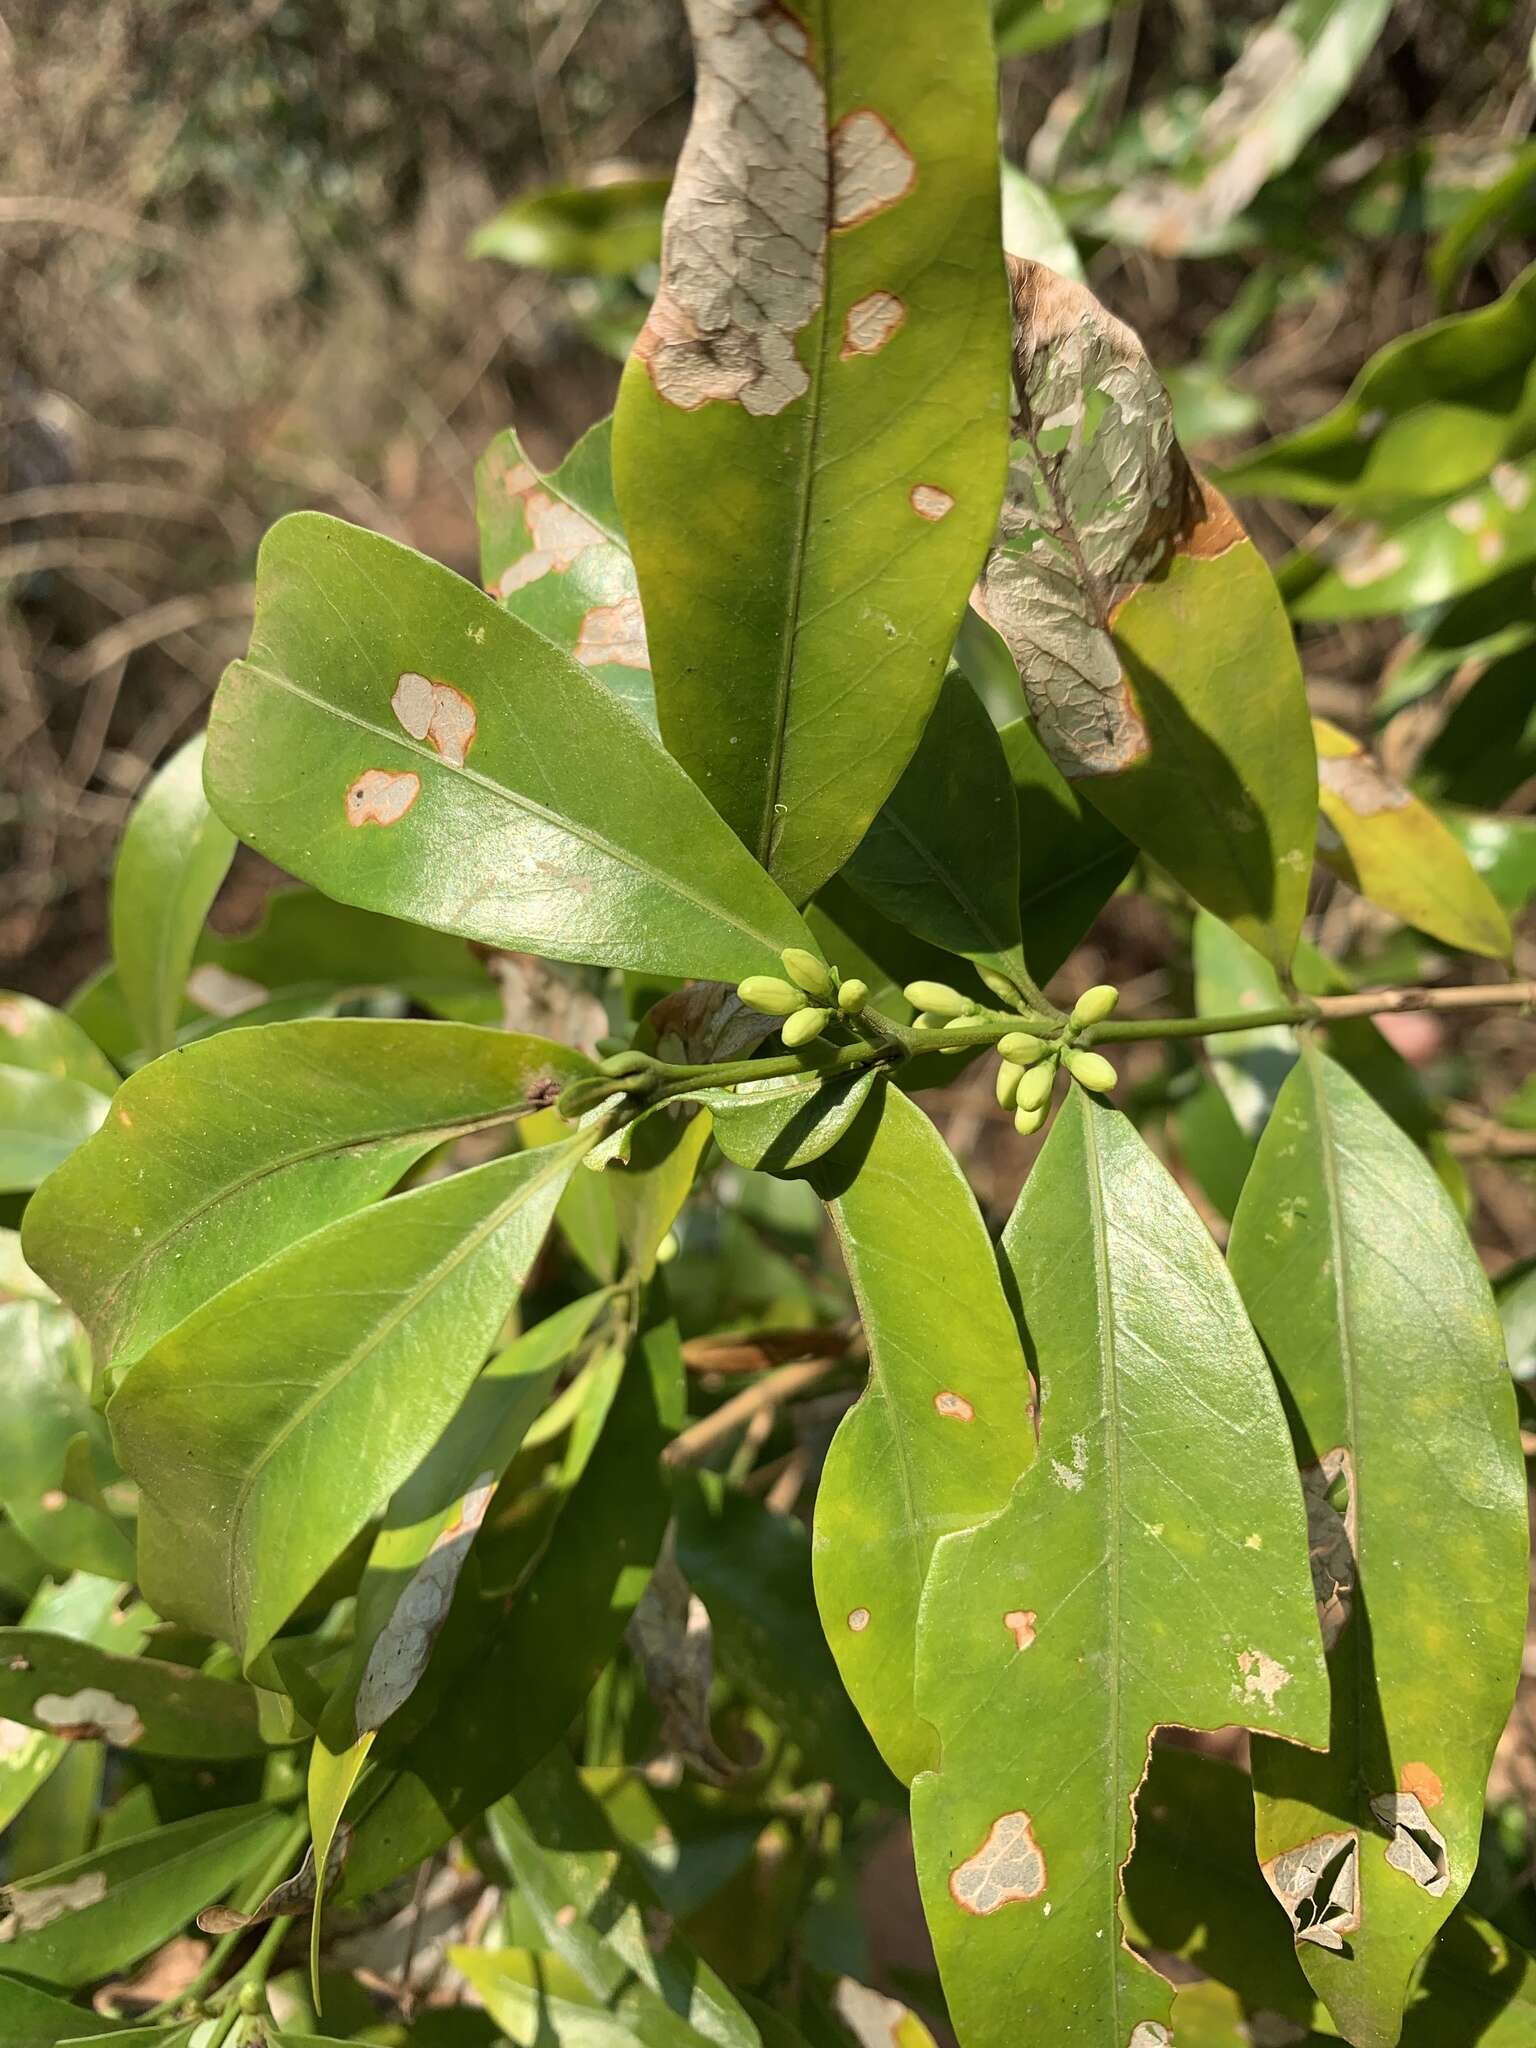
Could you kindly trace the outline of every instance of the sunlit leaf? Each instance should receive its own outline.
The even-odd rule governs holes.
[[[625,176],[582,184],[548,186],[519,196],[480,226],[469,239],[467,254],[479,258],[492,258],[518,267],[622,278],[659,258],[662,210],[671,181],[664,177]]]

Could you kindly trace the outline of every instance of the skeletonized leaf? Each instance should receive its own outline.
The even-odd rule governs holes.
[[[1019,920],[1019,840],[1014,789],[1000,739],[977,693],[963,675],[953,672],[946,680],[915,752],[870,828],[843,868],[844,879],[884,917],[951,953],[977,960],[1004,973],[1023,973]]]
[[[1283,1415],[1261,1351],[1213,1243],[1173,1181],[1125,1118],[1072,1089],[1002,1239],[1041,1388],[1041,1454],[993,1519],[940,1541],[924,1591],[919,1627],[917,1704],[938,1734],[934,1767],[913,1785],[914,1834],[923,1899],[956,2027],[969,2048],[1004,2048],[1016,2041],[1021,2011],[1053,2041],[1167,2048],[1172,1987],[1123,1943],[1116,1875],[1132,1849],[1134,1803],[1159,1724],[1212,1728],[1236,1721],[1307,1743],[1327,1738],[1327,1686],[1306,1564],[1304,1515]]]
[[[598,1440],[560,1515],[559,1540],[550,1544],[503,1614],[487,1626],[473,1667],[465,1671],[429,1722],[392,1754],[387,1730],[378,1747],[397,1772],[380,1798],[360,1819],[340,1894],[355,1899],[395,1879],[514,1786],[559,1739],[617,1648],[656,1558],[670,1509],[660,1456],[682,1416],[683,1388],[678,1338],[658,1282],[644,1295],[619,1385]],[[509,1721],[506,1703],[517,1698],[517,1716]]]
[[[918,1604],[935,1545],[943,1535],[981,1522],[1005,1502],[1015,1478],[1035,1455],[1031,1382],[982,1218],[960,1167],[927,1117],[895,1087],[887,1088],[878,1124],[859,1163],[829,1158],[823,1188],[861,1314],[870,1354],[869,1385],[832,1440],[818,1494],[813,1553],[816,1593],[822,1624],[848,1691],[891,1769],[907,1781],[938,1759],[934,1729],[913,1698]]]
[[[0,1715],[71,1741],[99,1740],[148,1755],[215,1759],[261,1755],[266,1747],[259,1729],[255,1697],[247,1686],[213,1678],[163,1659],[116,1654],[92,1642],[29,1627],[0,1629]]]
[[[654,729],[656,713],[645,627],[634,567],[613,497],[611,477],[611,420],[602,420],[574,445],[556,471],[540,473],[511,429],[492,441],[476,470],[482,580],[489,593],[579,661]]]
[[[319,1230],[216,1295],[141,1358],[110,1401],[108,1414],[119,1456],[140,1487],[140,1570],[145,1592],[157,1609],[237,1646],[248,1666],[332,1562],[413,1468],[458,1407],[540,1246],[559,1194],[582,1149],[580,1141],[490,1163]]]
[[[615,478],[642,588],[662,735],[719,812],[797,903],[812,895],[858,843],[918,742],[995,516],[1004,463],[1006,306],[998,261],[998,166],[991,121],[955,122],[955,106],[992,104],[995,75],[985,0],[955,0],[937,43],[920,0],[872,12],[859,0],[803,0],[763,11],[754,0],[689,0],[697,73],[693,118],[666,210],[660,290],[625,374],[615,417]]]
[[[203,922],[229,867],[235,847],[234,834],[211,812],[203,788],[204,735],[198,733],[155,774],[128,819],[114,867],[111,911],[113,948],[119,982],[143,1050],[154,1056],[173,1044],[182,1007],[186,978]]]
[[[1310,425],[1255,449],[1221,471],[1223,484],[1234,490],[1367,509],[1456,494],[1480,483],[1529,429],[1536,403],[1530,364],[1536,340],[1536,270],[1529,270],[1494,304],[1431,323],[1388,344],[1369,360],[1342,402]]]
[[[293,514],[268,532],[258,562],[258,602],[249,657],[225,673],[210,720],[206,780],[215,809],[247,841],[335,897],[505,948],[649,971],[730,980],[775,967],[782,948],[806,943],[805,927],[788,902],[727,832],[698,789],[606,688],[552,643],[450,572],[396,543],[318,514]]]
[[[1375,42],[1390,11],[1390,0],[1292,0],[1272,18],[1256,29],[1202,117],[1189,150],[1173,170],[1156,170],[1132,181],[1103,209],[1096,222],[1111,239],[1148,246],[1164,257],[1199,248],[1244,209],[1271,177],[1290,166],[1307,140],[1333,112]]]
[[[1324,861],[1353,888],[1394,915],[1456,948],[1507,959],[1512,943],[1508,920],[1493,894],[1444,822],[1408,790],[1393,780],[1355,739],[1324,719],[1313,718],[1320,787],[1319,850]]]
[[[1195,475],[1174,436],[1170,403],[1136,336],[1081,287],[1035,264],[1010,259],[1016,310],[1014,370],[1019,430],[1000,530],[975,599],[1012,654],[1036,728],[1055,765],[1119,830],[1168,868],[1192,895],[1282,965],[1293,948],[1305,902],[1316,813],[1315,779],[1300,668],[1281,602],[1266,566],[1223,499]]]
[[[7,1887],[0,1910],[0,1957],[7,1969],[48,1986],[73,1987],[96,1981],[138,1960],[181,1929],[197,1910],[234,1885],[269,1856],[288,1828],[287,1816],[270,1807],[248,1806],[198,1815],[143,1834]]]
[[[543,1039],[449,1023],[320,1018],[218,1035],[148,1066],[123,1085],[105,1129],[29,1207],[24,1226],[28,1254],[88,1324],[101,1362],[131,1360],[236,1278],[313,1230],[379,1198],[430,1148],[548,1102],[567,1082],[593,1071],[583,1055]]]
[[[1271,1887],[1292,1916],[1303,1966],[1335,2018],[1360,2048],[1392,2048],[1414,1965],[1470,1879],[1477,1858],[1486,1774],[1519,1671],[1524,1622],[1527,1543],[1522,1459],[1499,1322],[1485,1278],[1450,1200],[1410,1141],[1342,1069],[1309,1045],[1282,1091],[1233,1221],[1231,1267],[1285,1387],[1294,1421],[1333,1690],[1333,1723],[1326,1757],[1264,1742],[1255,1747],[1259,1850]]]

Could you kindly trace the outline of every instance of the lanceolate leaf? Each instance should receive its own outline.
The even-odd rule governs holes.
[[[1036,981],[1043,984],[1058,970],[1124,880],[1135,857],[1135,847],[1106,816],[1082,801],[1077,787],[1060,772],[1026,718],[1005,725],[999,735],[1015,790],[1020,854],[1019,912],[1025,958]]]
[[[88,2009],[75,2006],[21,1982],[0,1975],[0,2039],[7,2048],[61,2048],[71,2037],[82,2041],[110,2033],[121,2035],[117,2022],[100,2017]]]
[[[656,972],[731,980],[776,966],[781,948],[806,943],[802,920],[723,827],[700,792],[602,685],[549,641],[448,571],[396,543],[320,515],[294,514],[269,532],[258,563],[258,606],[249,658],[225,674],[209,727],[207,785],[216,810],[249,843],[339,899],[508,948]]]
[[[1447,826],[1424,804],[1386,774],[1358,742],[1324,719],[1313,719],[1320,785],[1319,847],[1323,859],[1351,886],[1407,923],[1457,948],[1507,959],[1513,941],[1505,913]]]
[[[1173,170],[1157,170],[1131,182],[1098,217],[1103,230],[1112,239],[1147,245],[1165,257],[1202,246],[1249,203],[1268,179],[1291,164],[1306,141],[1336,108],[1379,34],[1390,10],[1390,0],[1294,0],[1255,30],[1203,116],[1189,152]]]
[[[886,1091],[881,1119],[851,1180],[852,1163],[832,1154],[822,1183],[863,1321],[870,1357],[870,1385],[840,1425],[823,1469],[814,1528],[815,1588],[823,1625],[847,1689],[888,1764],[904,1781],[938,1761],[934,1730],[913,1697],[918,1602],[937,1540],[983,1520],[1006,1501],[1011,1485],[1035,1454],[1030,1380],[983,1221],[955,1158],[923,1112],[893,1086]]]
[[[1329,1754],[1316,1757],[1270,1743],[1255,1748],[1260,1853],[1272,1888],[1294,1918],[1303,1967],[1357,2048],[1392,2048],[1413,1967],[1469,1880],[1477,1857],[1486,1773],[1519,1673],[1526,1595],[1525,1497],[1514,1401],[1491,1293],[1450,1201],[1412,1144],[1341,1069],[1309,1046],[1281,1093],[1233,1223],[1231,1266],[1287,1391],[1302,1468],[1334,1698]]]
[[[117,857],[112,886],[112,938],[118,976],[143,1049],[153,1056],[173,1043],[182,1005],[186,978],[204,918],[228,870],[236,842],[230,831],[210,810],[203,789],[204,736],[200,734],[186,744],[153,778],[129,819]]]
[[[1020,944],[1019,839],[1014,788],[999,737],[978,694],[958,671],[947,678],[919,744],[896,787],[844,868],[844,877],[880,914],[934,945],[1016,975],[1025,972]]]
[[[248,1666],[326,1569],[418,1462],[462,1399],[541,1244],[561,1189],[580,1156],[577,1142],[497,1161],[329,1225],[224,1290],[147,1352],[120,1386],[107,1411],[121,1460],[141,1489],[140,1560],[143,1588],[156,1609],[233,1643]]]
[[[271,1854],[289,1826],[285,1816],[273,1808],[250,1806],[207,1813],[151,1831],[9,1887],[0,1921],[0,1941],[7,1969],[45,1985],[71,1988],[101,1979],[146,1955],[178,1931],[198,1909],[236,1883]]]
[[[711,1111],[714,1135],[723,1153],[736,1164],[782,1176],[800,1175],[847,1135],[883,1078],[875,1068],[868,1066],[827,1079],[812,1069],[803,1075],[743,1083],[734,1088],[704,1089],[694,1098]]]
[[[0,1628],[0,1716],[73,1740],[98,1740],[147,1755],[211,1759],[260,1755],[264,1750],[253,1693],[244,1685],[219,1680],[161,1659],[114,1654],[92,1643],[38,1628]]]
[[[913,1785],[914,1831],[923,1896],[952,2013],[965,2048],[1008,2048],[1023,2012],[1052,2042],[1166,2048],[1172,1988],[1123,1945],[1117,1879],[1133,1840],[1133,1806],[1154,1729],[1167,1722],[1208,1729],[1235,1721],[1315,1744],[1327,1737],[1327,1688],[1305,1560],[1305,1522],[1282,1412],[1261,1352],[1209,1235],[1128,1121],[1073,1088],[1003,1237],[1041,1390],[1041,1454],[994,1519],[939,1543],[920,1611],[917,1706],[938,1731],[937,1767]]]
[[[559,1739],[613,1655],[649,1577],[669,1514],[669,1497],[659,1458],[683,1414],[682,1368],[676,1329],[655,1284],[640,1305],[639,1322],[604,1429],[557,1523],[558,1534],[501,1617],[488,1625],[477,1659],[443,1699],[438,1713],[391,1756],[386,1729],[378,1753],[398,1767],[380,1799],[361,1817],[339,1893],[355,1899],[390,1882],[516,1785]]]
[[[994,76],[986,0],[956,0],[937,43],[920,0],[872,11],[859,0],[801,0],[763,12],[752,0],[690,0],[698,80],[693,119],[666,211],[661,288],[626,372],[615,419],[615,482],[640,576],[663,736],[720,813],[797,902],[812,895],[857,844],[912,753],[937,693],[968,588],[994,523],[1004,467],[1006,302],[998,257],[998,162],[991,118],[956,123],[956,106],[992,107]]]
[[[1015,370],[1019,432],[1000,531],[979,586],[976,604],[1013,654],[1035,726],[1057,768],[1117,827],[1160,862],[1201,902],[1282,965],[1294,944],[1305,902],[1317,806],[1301,670],[1270,572],[1224,501],[1195,475],[1174,438],[1170,404],[1136,337],[1082,288],[1034,264],[1011,260],[1016,309]]]
[[[132,1359],[225,1286],[311,1231],[379,1198],[430,1148],[548,1102],[569,1081],[592,1071],[583,1055],[540,1038],[438,1022],[328,1019],[296,1021],[222,1034],[152,1064],[123,1085],[106,1128],[29,1207],[24,1226],[29,1256],[87,1322],[102,1363]]]

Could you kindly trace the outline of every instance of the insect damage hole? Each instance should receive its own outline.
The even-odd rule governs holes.
[[[355,828],[373,824],[386,827],[398,823],[410,809],[420,792],[420,778],[412,772],[394,772],[371,768],[364,772],[347,790],[345,800],[348,823]]]
[[[1326,1833],[1278,1855],[1261,1866],[1264,1877],[1291,1920],[1295,1939],[1338,1952],[1345,1949],[1345,1937],[1359,1928],[1358,1837],[1351,1832]]]
[[[1430,1820],[1419,1795],[1406,1791],[1374,1797],[1370,1803],[1374,1817],[1393,1832],[1384,1854],[1388,1866],[1407,1875],[1431,1897],[1442,1897],[1450,1884],[1446,1839]]]
[[[962,1910],[983,1918],[1010,1904],[1035,1900],[1046,1890],[1047,1870],[1044,1855],[1034,1837],[1030,1815],[1022,1810],[1002,1815],[993,1823],[979,1849],[951,1872],[949,1883],[950,1896]]]

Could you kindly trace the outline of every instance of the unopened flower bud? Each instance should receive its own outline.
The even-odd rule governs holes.
[[[920,980],[907,984],[902,993],[915,1009],[934,1013],[943,1018],[953,1018],[965,1015],[974,1007],[968,999],[947,985],[932,981]]]
[[[1054,1060],[1040,1063],[1027,1069],[1022,1073],[1015,1100],[1018,1109],[1031,1111],[1044,1108],[1049,1102],[1055,1084],[1056,1066]]]
[[[860,979],[851,978],[842,982],[838,991],[838,1008],[845,1015],[852,1016],[860,1013],[868,1000],[869,992],[868,985]]]
[[[1048,1048],[1045,1041],[1032,1034],[1021,1032],[1009,1032],[998,1042],[998,1050],[1004,1058],[1022,1066],[1030,1065],[1044,1056]]]
[[[783,951],[780,956],[785,971],[791,983],[813,997],[824,999],[833,996],[834,985],[831,975],[823,962],[805,949],[790,948]]]
[[[1119,1000],[1119,990],[1105,983],[1088,988],[1076,1001],[1071,1011],[1069,1022],[1074,1029],[1081,1029],[1103,1021],[1112,1014]]]
[[[1015,1107],[1019,1084],[1024,1072],[1024,1068],[1005,1059],[999,1067],[996,1079],[996,1097],[1000,1107],[1009,1111]]]
[[[798,1048],[809,1043],[819,1036],[834,1014],[830,1009],[817,1007],[804,1007],[785,1019],[781,1032],[782,1040],[787,1047]]]
[[[747,977],[737,985],[737,994],[743,1003],[765,1014],[786,1017],[803,1008],[807,999],[801,990],[775,977],[759,975]]]
[[[997,970],[979,964],[976,968],[978,976],[991,993],[1011,1007],[1017,1007],[1020,992],[1009,978]]]
[[[1106,1091],[1114,1086],[1117,1078],[1116,1070],[1108,1060],[1096,1052],[1072,1049],[1065,1053],[1064,1060],[1070,1074],[1085,1088],[1098,1092]]]
[[[1035,1108],[1018,1108],[1014,1118],[1014,1123],[1017,1133],[1022,1136],[1028,1136],[1039,1130],[1045,1121],[1048,1112],[1046,1104]]]

